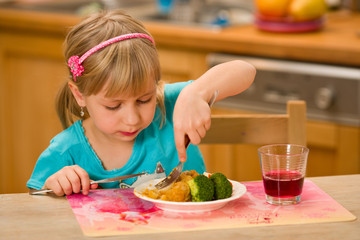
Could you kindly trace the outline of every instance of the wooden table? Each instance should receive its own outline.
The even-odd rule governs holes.
[[[269,240],[274,239],[295,239],[299,240],[318,239],[345,239],[343,240],[360,239],[360,175],[344,175],[338,176],[308,178],[358,218],[357,220],[349,222],[341,222],[277,226],[256,227],[221,230],[183,232],[166,234],[133,235],[130,239],[155,239],[159,240],[164,239],[197,239],[199,240],[204,239],[208,240],[213,239],[265,239]],[[0,195],[0,239],[4,239],[8,240],[15,239],[105,239],[128,239],[130,236],[119,236],[99,238],[91,238],[83,235],[75,217],[65,197],[37,196],[32,196],[25,193],[19,194],[6,194]]]

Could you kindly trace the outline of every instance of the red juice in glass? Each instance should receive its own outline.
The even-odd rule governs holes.
[[[265,192],[268,195],[273,197],[288,198],[295,197],[301,195],[304,180],[304,176],[300,173],[295,171],[271,171],[266,173],[263,177],[263,181]]]
[[[300,203],[302,190],[306,171],[307,158],[309,149],[304,146],[293,144],[273,144],[260,147],[258,150],[260,160],[263,179],[263,183],[266,195],[266,202],[276,205],[288,205]]]

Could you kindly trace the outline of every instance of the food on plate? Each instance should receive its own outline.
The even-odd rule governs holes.
[[[199,175],[194,178],[186,182],[190,188],[191,198],[192,202],[199,202],[210,201],[213,199],[214,193],[214,184],[209,178],[204,175]]]
[[[185,202],[190,200],[190,189],[187,183],[182,181],[181,181],[174,183],[170,189],[163,191],[156,191],[159,195],[161,200],[172,201],[181,202]]]
[[[141,193],[144,195],[150,198],[162,200],[167,201],[186,202],[191,200],[190,188],[186,181],[188,181],[199,175],[195,170],[190,170],[192,171],[186,171],[182,172],[180,176],[175,183],[173,183],[170,187],[163,190],[159,190],[155,188],[153,189],[146,189]]]
[[[221,173],[215,173],[211,175],[209,179],[213,182],[214,186],[214,198],[215,200],[220,199],[224,199],[232,196],[232,185],[225,175]]]
[[[177,180],[177,181],[181,181],[186,182],[190,180],[199,175],[199,173],[198,173],[194,170],[190,170],[192,171],[186,171],[182,172],[178,179]]]
[[[202,175],[199,174],[194,170],[182,172],[180,176],[175,183],[173,183],[170,187],[163,190],[159,190],[150,185],[150,188],[146,188],[141,194],[148,197],[153,199],[157,199],[166,201],[185,202],[199,202],[208,201],[227,198],[232,195],[232,185],[225,175],[221,173],[208,174]]]

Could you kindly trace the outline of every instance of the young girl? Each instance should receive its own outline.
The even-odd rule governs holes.
[[[154,40],[141,23],[120,11],[112,11],[95,14],[84,20],[70,31],[65,41],[64,48],[70,72],[70,78],[59,91],[56,108],[61,122],[65,130],[52,139],[49,146],[39,157],[31,177],[27,184],[29,188],[39,189],[43,188],[52,189],[57,196],[79,193],[88,194],[89,189],[97,188],[98,184],[90,184],[90,179],[96,180],[143,172],[154,172],[160,162],[167,176],[180,160],[185,163],[184,170],[195,170],[200,173],[205,171],[203,159],[197,145],[205,135],[211,124],[211,113],[208,103],[214,92],[219,89],[218,100],[240,93],[250,86],[255,76],[255,69],[250,65],[242,61],[234,61],[215,66],[195,81],[163,85],[160,81],[160,67]],[[116,183],[101,184],[102,188],[115,188],[120,186]],[[188,136],[192,144],[185,150],[185,136]],[[129,187],[136,179],[124,180]]]

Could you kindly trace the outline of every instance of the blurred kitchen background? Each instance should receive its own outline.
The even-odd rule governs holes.
[[[54,109],[54,99],[58,88],[67,78],[68,73],[62,53],[62,43],[69,28],[79,22],[83,16],[105,9],[119,8],[142,21],[154,37],[159,54],[163,79],[168,82],[185,81],[195,79],[213,65],[233,59],[244,59],[257,67],[257,74],[254,85],[242,94],[217,103],[213,114],[224,113],[228,114],[253,112],[270,113],[285,113],[287,100],[300,99],[307,101],[307,144],[310,149],[307,176],[318,176],[360,173],[360,0],[325,0],[326,9],[321,13],[321,6],[311,6],[309,11],[294,7],[293,13],[277,13],[270,9],[280,9],[280,5],[273,7],[270,0],[102,0],[0,0],[0,193],[27,192],[26,182],[29,178],[37,158],[48,145],[51,138],[62,130]],[[261,180],[260,166],[257,154],[257,146],[224,145],[201,146],[209,172],[216,171],[222,172],[231,179],[240,181]],[[299,6],[313,0],[296,0]]]

